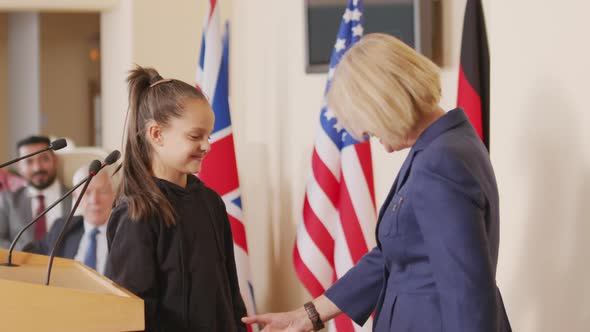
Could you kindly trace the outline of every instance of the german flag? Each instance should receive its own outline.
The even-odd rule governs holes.
[[[468,0],[465,12],[461,48],[461,52],[459,72],[458,93],[457,106],[463,108],[473,126],[476,130],[489,152],[489,92],[490,62],[486,28],[481,0]]]

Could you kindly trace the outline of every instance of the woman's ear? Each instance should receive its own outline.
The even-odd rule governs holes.
[[[148,137],[152,145],[158,146],[162,146],[163,142],[162,141],[162,129],[160,125],[155,121],[151,120],[147,125],[147,131]]]

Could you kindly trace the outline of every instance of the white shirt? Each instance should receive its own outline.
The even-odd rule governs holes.
[[[61,187],[59,181],[56,179],[51,185],[43,190],[39,190],[30,185],[26,188],[31,199],[32,215],[34,219],[38,215],[39,202],[38,195],[44,195],[44,200],[45,208],[46,208],[62,196]],[[63,216],[63,206],[62,208],[63,200],[45,215],[46,219],[46,228],[48,233],[55,220]]]
[[[96,235],[97,245],[96,270],[103,275],[104,273],[108,251],[106,233],[107,227],[107,223],[106,223],[98,227],[99,233]],[[84,222],[84,234],[79,244],[77,253],[74,259],[83,263],[86,252],[88,248],[89,241],[89,237],[90,233],[96,226],[85,221]]]

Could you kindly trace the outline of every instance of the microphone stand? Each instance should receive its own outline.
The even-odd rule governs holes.
[[[90,182],[97,173],[105,166],[101,165],[101,161],[95,160],[91,163],[89,174],[80,194],[78,197],[63,226],[59,236],[54,245],[50,255],[48,265],[45,285],[49,285],[51,274],[52,267],[56,251],[59,247],[62,241],[65,234],[65,231],[68,227],[77,208],[80,203],[83,196]]]

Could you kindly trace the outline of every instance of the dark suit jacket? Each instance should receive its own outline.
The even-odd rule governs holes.
[[[23,187],[14,192],[4,191],[0,193],[0,248],[8,248],[13,240],[20,230],[26,226],[35,217],[32,214],[31,200],[27,192],[27,187]],[[19,241],[15,247],[16,250],[21,250],[25,244],[32,242],[34,239],[34,226],[32,226],[24,232]],[[61,205],[62,211],[62,215],[65,216],[70,212],[72,203],[71,195],[64,199]],[[69,189],[61,186],[61,194],[63,195]],[[46,202],[47,206],[54,202]]]
[[[512,331],[495,280],[499,242],[499,200],[495,177],[487,152],[463,111],[458,109],[449,112],[426,129],[411,149],[386,200],[381,209],[376,233],[378,246],[360,260],[358,264],[326,291],[326,296],[358,324],[363,324],[375,309],[374,331],[461,332],[465,331],[482,332]]]
[[[74,216],[72,219],[70,224],[66,230],[60,247],[56,249],[56,256],[65,258],[74,259],[77,252],[84,233],[84,224],[82,216]],[[63,217],[56,220],[50,231],[47,234],[41,241],[32,243],[24,248],[24,250],[38,254],[49,255],[58,238],[67,218]]]

